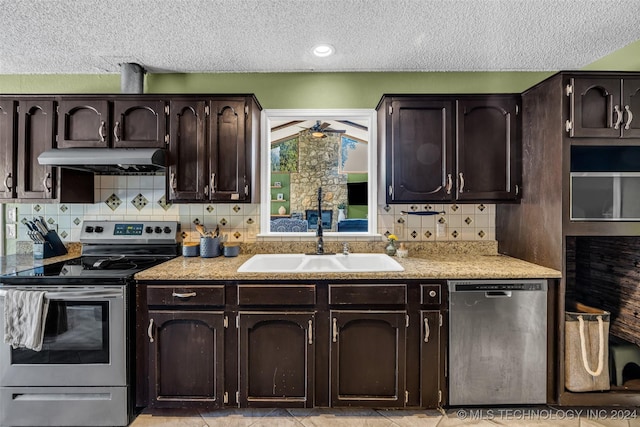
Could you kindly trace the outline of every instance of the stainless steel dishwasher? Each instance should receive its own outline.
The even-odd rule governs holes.
[[[449,405],[536,404],[546,403],[547,351],[547,280],[465,280],[448,282],[449,294]]]

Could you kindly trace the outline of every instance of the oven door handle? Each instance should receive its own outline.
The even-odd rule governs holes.
[[[122,289],[103,289],[99,290],[91,289],[93,290],[63,291],[46,291],[45,297],[50,300],[84,300],[95,299],[118,298],[123,298],[123,293]],[[4,297],[8,291],[0,289],[0,297]],[[37,290],[34,288],[12,288],[10,289],[31,290]]]

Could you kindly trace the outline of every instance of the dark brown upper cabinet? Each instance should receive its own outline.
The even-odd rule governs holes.
[[[378,107],[378,122],[381,153],[380,158],[384,164],[385,176],[380,189],[384,191],[386,203],[437,202],[507,201],[518,199],[520,190],[520,140],[519,95],[462,95],[454,96],[432,95],[384,95]]]
[[[0,100],[0,151],[2,155],[0,159],[0,200],[8,199],[12,199],[16,197],[16,170],[17,136],[17,102],[13,100]]]
[[[55,147],[55,108],[53,99],[26,99],[19,101],[18,126],[17,167],[18,178],[16,183],[17,197],[21,199],[35,199],[46,200],[55,198],[56,178],[56,170],[48,166],[41,166],[38,162],[38,154]]]
[[[565,87],[565,93],[570,99],[570,107],[569,116],[565,123],[565,129],[571,137],[600,138],[640,138],[640,78],[624,78],[609,76],[586,76],[569,78]]]
[[[390,117],[390,136],[387,140],[386,149],[387,200],[392,202],[429,200],[447,200],[452,198],[453,160],[451,153],[453,148],[453,101],[444,99],[425,100],[398,99],[391,102],[387,108],[388,117]]]
[[[228,97],[212,97],[205,99],[172,99],[170,104],[169,135],[170,162],[167,177],[169,199],[174,202],[205,201],[229,201],[247,202],[258,199],[257,173],[260,106],[253,96],[232,96]]]
[[[496,96],[482,99],[465,99],[457,101],[456,130],[456,201],[493,200],[515,200],[519,192],[520,135],[520,128],[517,123],[518,99],[511,96]]]
[[[86,98],[82,97],[76,98],[65,97],[60,99],[58,111],[58,148],[87,147],[162,148],[166,146],[166,101],[153,98],[135,97],[126,99]]]
[[[206,115],[207,101],[201,100],[171,100],[169,126],[170,135],[169,142],[170,162],[167,175],[169,189],[167,193],[171,201],[187,200],[202,201],[209,195],[205,193],[207,184],[208,166],[207,162]]]

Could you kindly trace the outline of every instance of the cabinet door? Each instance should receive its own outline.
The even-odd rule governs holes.
[[[394,100],[391,104],[391,139],[387,141],[386,160],[387,202],[414,202],[446,200],[451,199],[452,179],[452,102],[444,100],[423,101],[413,100]]]
[[[15,166],[16,140],[16,102],[12,100],[0,100],[0,151],[2,154],[0,157],[0,199],[13,199],[16,195],[16,170]]]
[[[640,79],[637,78],[633,79],[623,79],[622,107],[624,114],[624,122],[621,124],[623,137],[632,138],[640,138]]]
[[[518,97],[489,97],[485,99],[457,100],[456,160],[457,159],[456,200],[508,200],[517,198],[519,185],[519,171],[520,141],[518,135],[519,128],[517,115]]]
[[[245,109],[247,105],[244,99],[234,100],[216,100],[211,102],[209,167],[210,179],[210,200],[226,201],[243,200],[248,199],[249,185],[246,167],[246,137],[245,133],[246,113]]]
[[[299,313],[285,312],[240,312],[239,317],[239,403],[241,407],[313,407],[314,371],[314,314],[310,312]]]
[[[330,348],[331,406],[404,407],[405,401],[406,311],[353,311],[330,311],[332,336]]]
[[[426,408],[436,408],[441,406],[441,396],[442,396],[440,379],[443,371],[443,363],[441,357],[441,338],[442,316],[439,310],[427,310],[421,312],[421,385],[420,383],[422,406]]]
[[[150,344],[149,387],[150,404],[154,407],[219,407],[223,405],[224,370],[224,313],[205,311],[185,311],[149,310],[149,317],[152,340]]]
[[[206,124],[205,111],[206,101],[177,101],[170,102],[170,116],[169,125],[170,129],[169,150],[168,193],[171,201],[200,201],[205,199],[205,188],[207,184],[207,145],[205,128]]]
[[[108,147],[109,136],[108,132],[109,124],[109,106],[108,101],[95,99],[64,99],[60,101],[58,108],[58,148],[83,147],[100,147],[104,148]]]
[[[166,121],[165,112],[165,101],[161,100],[139,98],[141,99],[121,100],[114,101],[113,147],[144,148],[165,148]]]
[[[621,125],[623,121],[623,113],[620,96],[621,90],[621,80],[617,78],[604,78],[592,77],[590,78],[571,78],[570,83],[570,128],[569,133],[571,137],[603,137],[618,138],[621,134]]]
[[[38,156],[44,151],[54,147],[55,133],[54,100],[44,100],[30,99],[19,101],[19,130],[17,155],[18,163],[18,173],[17,190],[19,198],[28,199],[50,199],[55,198],[55,181],[54,168],[47,166],[41,166],[38,162]]]

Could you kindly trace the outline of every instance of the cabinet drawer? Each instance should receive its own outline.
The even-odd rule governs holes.
[[[440,305],[442,301],[441,290],[441,284],[420,284],[421,294],[421,305]]]
[[[149,306],[156,305],[201,306],[221,306],[225,304],[224,291],[224,285],[217,286],[195,287],[153,286],[148,286],[147,291],[147,302]]]
[[[279,306],[288,305],[292,306],[309,305],[315,305],[316,301],[316,290],[315,285],[263,285],[259,284],[253,285],[246,284],[247,285],[238,285],[238,305],[265,306]]]
[[[329,303],[333,305],[343,305],[347,304],[360,305],[367,304],[390,305],[403,305],[407,303],[406,284],[368,284],[364,285],[354,284],[348,284],[346,285],[329,285]]]

